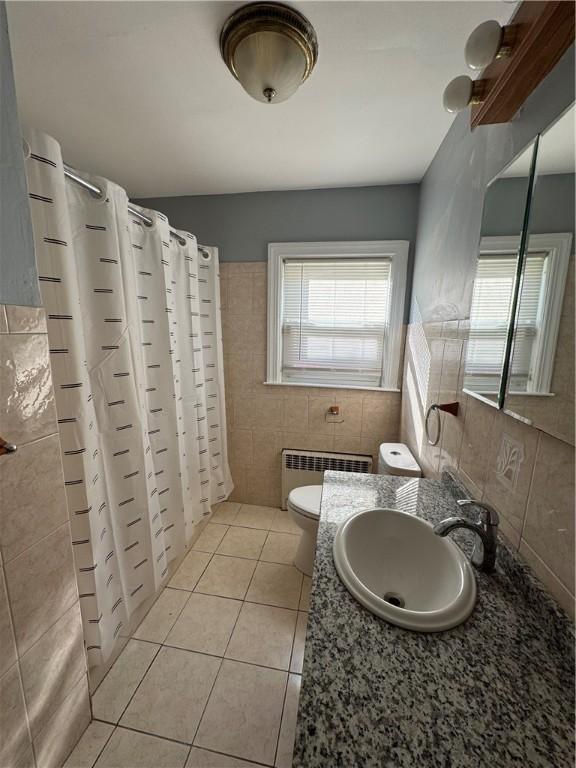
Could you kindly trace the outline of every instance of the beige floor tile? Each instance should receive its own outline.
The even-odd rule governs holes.
[[[197,540],[192,546],[192,550],[197,551],[201,551],[211,553],[215,552],[229,527],[213,523],[208,523],[205,527]]]
[[[293,566],[269,563],[259,562],[253,577],[246,597],[247,601],[287,608],[297,609],[299,604],[302,581],[302,574]]]
[[[90,724],[82,736],[80,740],[64,764],[63,768],[92,768],[101,751],[102,751],[114,730],[114,726],[110,724],[94,720]]]
[[[186,591],[176,589],[166,588],[162,593],[134,633],[134,638],[157,643],[163,642],[173,626],[190,596]]]
[[[219,656],[223,655],[233,630],[242,605],[240,601],[216,596],[197,593],[193,593],[177,621],[165,641],[166,645],[174,646],[190,650]]]
[[[297,550],[300,539],[299,535],[270,531],[259,559],[264,561],[282,564],[292,564]]]
[[[299,610],[304,611],[309,611],[310,607],[311,578],[307,576],[304,576],[303,579],[301,595],[300,599]]]
[[[182,563],[170,581],[168,586],[174,588],[192,591],[195,587],[203,573],[211,558],[211,555],[207,553],[191,551],[184,559]]]
[[[270,507],[259,506],[246,504],[242,504],[234,525],[267,530],[269,530],[276,510]]]
[[[267,531],[242,527],[233,526],[228,529],[217,550],[218,554],[227,555],[252,559],[258,559],[267,536]]]
[[[92,697],[92,710],[94,718],[116,723],[119,719],[159,649],[159,645],[137,640],[130,640]]]
[[[281,669],[288,671],[297,618],[297,612],[287,609],[249,603],[244,603],[225,654],[226,658]]]
[[[146,734],[140,733],[122,728],[117,728],[108,742],[94,768],[183,768],[186,760],[189,748],[184,745]]]
[[[286,694],[279,740],[275,764],[276,768],[292,768],[292,763],[296,726],[301,679],[300,675],[296,675],[290,674]]]
[[[214,555],[194,591],[203,593],[238,599],[244,599],[257,562],[247,559],[237,558],[218,555]]]
[[[308,614],[304,612],[299,612],[294,640],[290,665],[290,672],[301,674],[302,670],[305,646],[306,630],[308,618]]]
[[[162,647],[121,719],[121,725],[130,727],[160,736],[190,743],[193,739],[220,666],[220,659],[175,648]]]
[[[257,764],[229,756],[193,747],[188,758],[185,768],[258,768]]]
[[[241,506],[240,502],[229,502],[222,502],[215,507],[210,522],[228,525],[234,524],[236,518]]]
[[[273,765],[281,719],[287,676],[285,672],[224,660],[195,739],[194,745],[255,761]]]
[[[274,514],[270,527],[270,531],[295,534],[301,534],[301,530],[297,524],[294,521],[291,514],[288,510],[277,509]]]

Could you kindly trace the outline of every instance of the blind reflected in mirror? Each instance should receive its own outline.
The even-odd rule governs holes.
[[[573,106],[540,137],[533,192],[529,215],[527,244],[523,263],[505,403],[506,411],[527,421],[540,429],[574,444],[574,260],[575,196],[575,115]]]
[[[466,345],[464,388],[467,392],[498,407],[502,402],[507,354],[510,344],[510,323],[514,310],[519,273],[519,254],[521,243],[521,234],[524,227],[534,145],[530,145],[488,186],[485,195],[477,263],[470,314],[470,324]]]

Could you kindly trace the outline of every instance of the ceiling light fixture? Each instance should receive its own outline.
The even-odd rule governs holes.
[[[485,94],[485,80],[479,80],[474,81],[466,75],[462,75],[455,78],[448,84],[444,91],[443,98],[443,105],[445,110],[450,113],[457,113],[465,109],[471,105],[476,105],[483,102]]]
[[[515,27],[511,26],[502,27],[496,20],[489,20],[476,27],[470,35],[465,46],[465,61],[469,68],[475,70],[481,70],[485,68],[495,60],[510,55],[513,47]]]
[[[234,76],[250,96],[263,103],[279,103],[288,99],[309,76],[317,60],[318,46],[315,30],[306,17],[294,9],[280,3],[256,2],[241,7],[230,16],[223,26],[220,38],[220,48],[223,59]]]
[[[517,25],[501,26],[496,20],[489,20],[477,26],[470,35],[465,46],[465,61],[469,68],[475,70],[484,70],[497,59],[511,55],[513,51],[517,33]],[[443,95],[443,105],[446,112],[457,113],[469,107],[483,103],[487,93],[487,80],[481,77],[474,82],[470,77],[463,75],[453,79],[447,86]]]

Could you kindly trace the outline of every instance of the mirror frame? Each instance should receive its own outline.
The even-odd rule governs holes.
[[[511,307],[502,373],[496,406],[500,410],[504,408],[506,394],[508,387],[508,381],[512,355],[519,303],[522,284],[522,278],[526,257],[526,253],[529,236],[529,225],[536,173],[536,169],[540,139],[542,134],[538,134],[535,139],[532,154],[524,214],[519,247],[514,289]]]
[[[529,224],[534,185],[539,143],[542,133],[538,133],[536,137],[521,150],[512,161],[505,166],[486,186],[484,197],[485,204],[486,193],[490,186],[500,178],[504,170],[511,165],[532,145],[532,152],[528,177],[528,183],[520,233],[520,239],[512,299],[510,310],[502,370],[496,399],[493,400],[463,386],[462,392],[498,410],[504,409],[516,325],[516,321],[522,281],[522,277],[529,234]],[[479,254],[482,237],[481,232],[477,252]]]

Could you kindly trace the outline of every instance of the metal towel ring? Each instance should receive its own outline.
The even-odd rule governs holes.
[[[429,408],[426,414],[425,423],[425,432],[428,444],[432,446],[437,445],[440,439],[441,433],[441,425],[440,410],[438,404],[434,403]],[[436,435],[434,439],[431,438],[430,435],[429,423],[432,412],[436,413],[437,422]]]
[[[457,417],[459,406],[459,402],[452,402],[450,403],[442,404],[434,403],[430,406],[426,414],[425,423],[425,432],[428,443],[433,446],[437,445],[440,439],[441,433],[441,424],[440,411],[443,411]],[[430,436],[429,423],[430,417],[432,412],[435,412],[437,416],[437,422],[436,437],[432,440]]]
[[[9,443],[0,437],[0,456],[8,454],[15,453],[17,449],[17,447],[15,444]]]

